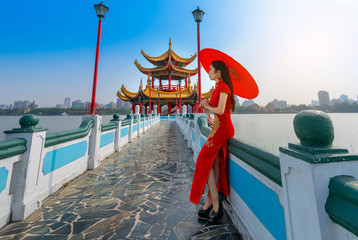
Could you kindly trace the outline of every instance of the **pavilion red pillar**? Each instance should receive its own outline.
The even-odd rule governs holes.
[[[159,87],[161,91],[162,89],[162,80],[160,78],[160,82]]]
[[[152,88],[154,88],[154,76],[152,74]]]
[[[140,101],[139,104],[139,113],[142,114],[142,104],[143,104],[141,100],[138,101]]]
[[[169,72],[169,92],[171,89],[171,72]]]
[[[168,114],[171,115],[171,103],[168,103]]]
[[[187,88],[187,80],[188,78],[186,76],[185,81],[185,88]]]
[[[133,115],[135,112],[135,108],[136,104],[132,104],[132,111]]]
[[[185,103],[187,108],[187,113],[189,113],[189,103]]]
[[[182,107],[181,100],[181,90],[179,93],[179,111],[180,115],[182,112],[182,108],[181,105]]]
[[[147,109],[147,105],[145,105],[145,114],[149,113],[148,112]]]

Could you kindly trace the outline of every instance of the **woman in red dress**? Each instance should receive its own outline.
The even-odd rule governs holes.
[[[199,106],[203,109],[210,111],[215,114],[214,125],[207,139],[198,156],[189,200],[197,206],[207,183],[209,188],[207,199],[202,209],[197,212],[199,216],[216,220],[223,216],[222,201],[228,195],[229,187],[227,173],[227,166],[226,162],[227,152],[227,141],[234,136],[234,128],[231,120],[230,109],[234,111],[235,107],[235,103],[232,84],[228,69],[223,61],[212,61],[208,77],[216,82],[215,89],[211,97],[210,103],[206,99],[202,101]],[[208,215],[212,212],[211,216]]]

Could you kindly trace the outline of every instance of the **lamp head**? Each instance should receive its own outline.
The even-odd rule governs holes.
[[[200,23],[202,20],[205,13],[203,12],[205,11],[200,10],[198,5],[197,9],[192,12],[193,16],[194,16],[194,20],[198,23]]]
[[[96,13],[99,18],[104,18],[106,13],[109,11],[109,8],[103,4],[103,2],[102,0],[100,4],[95,4],[94,7],[96,9]]]

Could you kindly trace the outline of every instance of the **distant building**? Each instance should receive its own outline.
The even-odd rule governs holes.
[[[353,104],[355,101],[352,99],[348,98],[348,95],[342,94],[341,93],[339,100],[338,98],[339,102],[344,103]]]
[[[261,109],[261,105],[260,107],[257,103],[255,103],[252,105],[252,109],[256,110],[260,110]]]
[[[67,97],[66,99],[65,97],[64,104],[65,108],[70,108],[71,106],[71,98]]]
[[[14,108],[24,108],[29,106],[30,104],[31,106],[31,102],[27,100],[23,101],[19,100],[15,100],[17,101],[14,101]]]
[[[131,108],[132,106],[133,105],[129,102],[124,102],[124,107],[128,107]]]
[[[76,100],[72,102],[72,108],[85,108],[85,103],[81,103],[83,102],[80,100]]]
[[[113,101],[109,103],[105,106],[105,108],[110,109],[115,109],[116,107],[116,105]]]
[[[1,104],[0,107],[0,109],[9,109],[9,105],[3,104]]]
[[[319,104],[322,106],[323,105],[330,105],[330,101],[329,94],[327,91],[320,90],[318,93]]]
[[[116,107],[117,109],[121,109],[119,108],[124,107],[125,102],[121,99],[119,98],[117,98]]]
[[[251,99],[247,99],[249,100],[244,100],[242,104],[242,106],[247,107],[254,105],[254,101]]]
[[[31,109],[37,109],[38,107],[38,106],[35,102],[34,100],[29,106]]]
[[[277,108],[282,109],[287,108],[287,101],[280,100],[276,99],[275,98],[272,102],[273,105]]]
[[[267,104],[264,109],[266,110],[264,111],[272,112],[276,110],[278,108],[271,102]]]
[[[311,100],[311,106],[313,107],[321,105],[319,103],[319,101],[315,100]]]

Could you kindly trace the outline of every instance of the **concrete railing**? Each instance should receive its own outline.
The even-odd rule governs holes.
[[[121,147],[140,135],[139,123],[143,123],[142,133],[159,122],[160,115],[141,116],[137,113],[133,116],[129,115],[123,121],[119,121],[119,115],[115,114],[110,123],[102,124],[102,116],[84,116],[81,126],[77,129],[55,133],[46,134],[47,129],[35,127],[39,121],[38,117],[34,115],[26,115],[20,119],[21,128],[5,131],[5,141],[0,142],[0,227],[4,226],[7,222],[23,220],[41,206],[43,200],[48,196],[59,189],[66,183],[90,169],[95,169],[100,163],[104,159],[114,152],[120,151]]]
[[[315,111],[304,111],[296,115],[294,127],[301,144],[288,144],[288,148],[281,148],[279,157],[244,143],[234,138],[230,139],[228,143],[228,172],[230,187],[229,201],[231,206],[224,205],[226,211],[244,239],[338,239],[358,239],[358,180],[358,155],[349,155],[347,150],[330,147],[324,139],[331,130],[333,135],[333,125],[330,130],[328,116],[321,112]],[[207,124],[205,114],[186,114],[177,116],[177,123],[180,129],[188,143],[188,147],[193,149],[194,163],[211,130]]]

